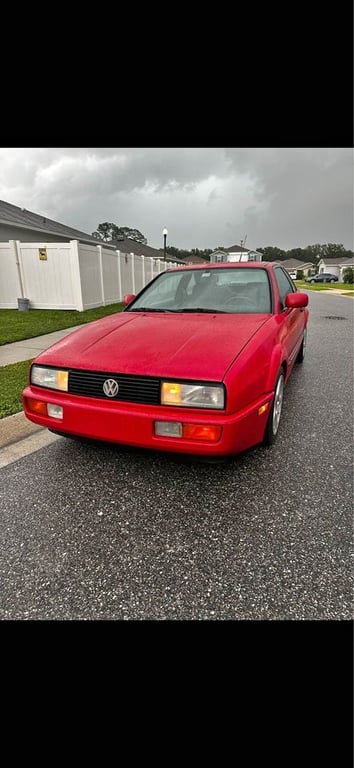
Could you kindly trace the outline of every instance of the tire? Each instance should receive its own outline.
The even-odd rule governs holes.
[[[274,398],[266,426],[264,438],[264,445],[269,446],[275,443],[278,433],[280,423],[283,399],[284,385],[284,370],[282,366],[279,372],[276,380]]]
[[[305,356],[307,339],[307,328],[304,329],[303,339],[296,360],[296,364],[301,364],[303,361]]]
[[[335,283],[337,281],[333,280],[328,281],[331,283]]]
[[[310,283],[313,284],[317,281],[314,280],[310,280]]]

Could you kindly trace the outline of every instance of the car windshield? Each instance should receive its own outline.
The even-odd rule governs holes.
[[[171,270],[161,274],[158,278],[146,287],[125,311],[197,312],[242,313],[271,313],[270,289],[267,271],[262,268],[228,268],[198,269],[175,271]]]

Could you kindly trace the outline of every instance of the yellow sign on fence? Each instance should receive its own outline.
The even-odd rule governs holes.
[[[47,249],[45,248],[40,248],[39,251],[39,259],[42,260],[47,260]]]

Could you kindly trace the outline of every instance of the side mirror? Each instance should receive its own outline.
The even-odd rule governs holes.
[[[286,294],[285,303],[287,308],[305,308],[308,304],[308,298],[307,294],[300,292]]]
[[[129,295],[125,295],[123,299],[123,304],[126,308],[135,298],[135,295],[133,294],[127,294]]]

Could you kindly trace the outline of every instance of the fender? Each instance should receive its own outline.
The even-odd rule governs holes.
[[[280,344],[277,344],[273,349],[270,361],[268,377],[266,383],[266,391],[274,391],[275,384],[278,373],[281,366],[284,362],[287,370],[287,366],[283,350]],[[286,374],[285,379],[286,381]]]

